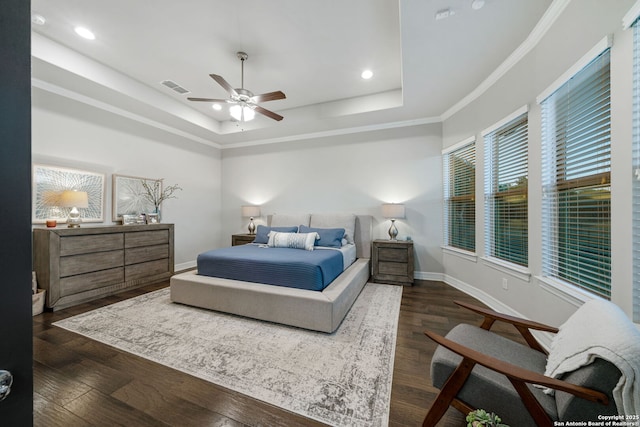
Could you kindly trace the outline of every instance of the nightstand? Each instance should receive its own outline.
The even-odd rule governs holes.
[[[413,241],[385,240],[379,239],[373,241],[372,248],[372,271],[373,281],[377,283],[384,283],[400,285],[407,285],[411,286],[413,284],[414,264]]]
[[[253,242],[256,236],[255,234],[248,234],[244,233],[246,234],[233,234],[232,237],[232,246],[242,245],[246,244],[251,243]]]

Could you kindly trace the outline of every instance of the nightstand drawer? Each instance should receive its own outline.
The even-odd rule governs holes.
[[[408,263],[387,262],[381,261],[378,264],[378,273],[382,275],[408,276]]]
[[[409,254],[407,249],[403,247],[401,248],[397,248],[380,247],[378,250],[378,261],[386,261],[404,263],[408,263]]]
[[[246,244],[251,243],[253,242],[256,236],[255,234],[235,234],[233,235],[232,236],[232,246],[242,245]]]

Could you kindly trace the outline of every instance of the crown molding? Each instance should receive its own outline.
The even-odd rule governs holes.
[[[205,139],[156,121],[117,107],[113,105],[98,100],[61,87],[32,77],[31,83],[33,87],[97,108],[156,128],[190,140],[199,143],[220,149],[220,145]]]
[[[554,0],[526,39],[498,68],[474,90],[440,116],[443,122],[448,119],[485,93],[490,88],[532,50],[536,46],[569,4],[571,0]]]
[[[408,120],[356,127],[347,128],[316,132],[279,137],[267,139],[257,140],[228,144],[224,145],[222,149],[240,148],[278,143],[322,138],[368,132],[398,128],[418,126],[428,124],[441,123],[440,117],[427,117],[427,118]]]

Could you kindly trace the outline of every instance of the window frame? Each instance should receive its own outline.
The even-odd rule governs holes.
[[[530,274],[528,268],[529,264],[528,241],[528,212],[529,208],[528,197],[528,106],[525,105],[493,125],[481,132],[484,142],[484,153],[485,157],[484,170],[484,207],[485,211],[484,224],[484,238],[485,260],[497,269],[505,269],[525,280],[529,280]],[[526,262],[522,264],[513,260],[518,257],[507,252],[501,256],[496,251],[496,230],[503,221],[499,223],[496,219],[494,201],[500,198],[505,199],[511,197],[520,197],[525,196],[525,241],[524,246]],[[520,143],[524,142],[524,164],[518,163],[523,161],[517,158],[518,154],[512,153],[506,157],[506,164],[500,164],[499,151],[502,146],[500,136],[503,132],[512,131],[519,128],[520,133],[524,130],[525,136],[516,142]],[[526,185],[518,188],[499,190],[499,178],[502,176],[500,172],[502,168],[512,170],[514,166],[524,169],[524,176],[527,181]],[[524,129],[518,127],[523,125]]]
[[[476,146],[476,137],[472,136],[454,145],[442,150],[443,172],[443,236],[444,242],[443,249],[448,253],[460,256],[469,260],[475,260],[477,247],[476,242],[476,216],[475,195],[476,183],[475,174],[477,169]],[[452,243],[452,230],[456,226],[450,221],[451,207],[451,202],[462,202],[470,203],[473,208],[473,235],[470,241],[473,242],[473,248],[457,246]],[[455,172],[455,168],[451,169],[451,158],[457,154],[464,153],[468,148],[472,150],[473,171],[469,176],[472,180],[471,191],[466,194],[460,195],[450,195],[456,191],[452,187],[451,177]]]
[[[536,98],[542,109],[542,160],[543,164],[542,177],[542,264],[543,270],[540,279],[544,284],[560,290],[571,300],[585,301],[598,297],[611,299],[611,214],[610,207],[611,139],[611,111],[610,100],[611,92],[610,57],[611,37],[607,36],[603,39],[559,79]],[[570,177],[562,178],[556,163],[559,149],[556,126],[558,122],[554,104],[550,103],[559,89],[565,90],[567,84],[578,74],[604,54],[609,55],[608,70],[607,93],[609,101],[606,121],[608,132],[606,140],[608,155],[608,170],[581,177]],[[580,255],[574,255],[574,261],[570,258],[563,259],[559,251],[562,241],[560,235],[559,216],[558,211],[568,190],[587,189],[594,186],[608,187],[609,201],[608,208],[608,258],[604,257],[597,259],[607,261],[600,264],[608,266],[608,282],[604,281],[596,285],[588,286],[583,283],[574,283],[562,277],[560,271],[564,268],[560,263],[582,262]],[[569,157],[570,143],[560,147],[565,160]],[[584,88],[580,85],[571,88],[568,97],[580,92],[574,88]],[[575,196],[577,209],[582,201],[581,196]],[[591,153],[594,148],[590,147],[584,152]],[[591,168],[597,170],[603,168],[599,165]],[[595,71],[593,75],[580,75],[580,77],[597,75]],[[604,290],[596,289],[602,284]],[[565,245],[573,242],[564,240]],[[579,266],[575,271],[580,272]],[[560,139],[566,143],[567,139]],[[581,247],[577,251],[584,251]],[[587,259],[586,264],[592,262]],[[580,215],[574,218],[580,219]],[[569,164],[566,160],[565,165]]]

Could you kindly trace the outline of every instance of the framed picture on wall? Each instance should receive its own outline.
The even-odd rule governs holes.
[[[161,190],[162,186],[162,180],[158,179],[152,179],[114,174],[112,177],[112,193],[113,197],[112,204],[112,221],[123,221],[123,215],[139,215],[142,213],[150,213],[154,211],[155,207],[152,202],[148,199],[146,191],[142,183],[145,181],[150,184],[158,182]]]
[[[47,219],[62,222],[66,220],[72,207],[65,207],[63,193],[68,190],[87,193],[87,207],[77,207],[83,222],[104,222],[105,186],[105,174],[68,168],[38,164],[33,164],[32,223],[45,223]]]

